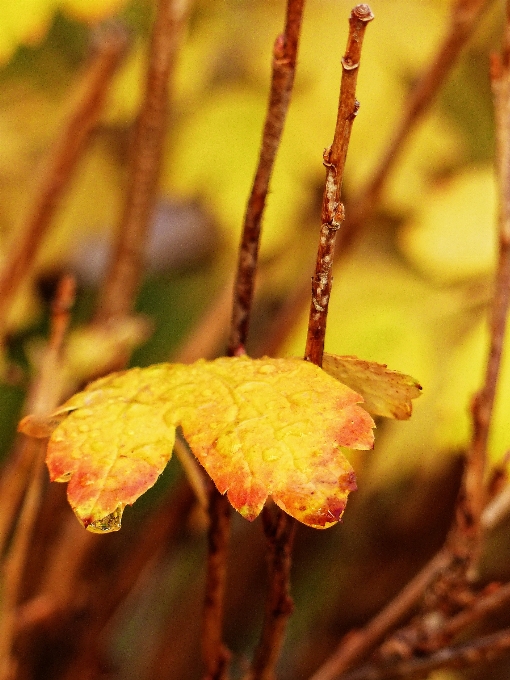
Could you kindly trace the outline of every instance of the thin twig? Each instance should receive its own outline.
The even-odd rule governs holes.
[[[305,354],[305,359],[319,366],[322,365],[328,308],[332,282],[332,272],[336,235],[344,220],[344,207],[341,201],[341,194],[345,164],[352,126],[359,107],[356,97],[356,86],[359,69],[363,39],[367,25],[374,17],[368,5],[359,4],[352,10],[349,22],[349,33],[346,52],[342,60],[342,76],[337,119],[333,142],[330,148],[325,151],[323,157],[326,170],[326,180],[322,206],[322,222],[315,274],[312,280],[312,294]]]
[[[458,668],[469,667],[490,660],[510,649],[510,627],[490,635],[484,636],[464,644],[444,648],[426,657],[413,657],[412,659],[400,661],[384,667],[368,664],[354,671],[342,676],[342,680],[388,680],[396,678],[402,678],[427,677],[428,673],[439,668]]]
[[[207,568],[203,623],[202,648],[203,658],[206,670],[203,680],[225,680],[228,676],[228,665],[231,654],[222,642],[222,631],[224,611],[224,598],[226,586],[227,558],[230,523],[231,507],[226,495],[221,495],[211,481],[210,486],[208,511],[210,524],[208,535],[208,545]]]
[[[351,632],[343,639],[337,649],[315,673],[309,680],[332,680],[342,673],[355,662],[367,654],[393,628],[405,617],[421,598],[426,587],[438,574],[447,569],[451,562],[451,556],[446,550],[440,550],[386,607],[369,622],[366,627],[360,630]]]
[[[163,152],[163,145],[168,116],[168,99],[169,81],[173,73],[188,12],[188,0],[159,0],[156,19],[153,28],[144,98],[135,131],[131,152],[131,160],[126,198],[106,279],[101,294],[95,321],[100,323],[118,317],[129,315],[132,310],[144,267],[145,248],[154,205]]]
[[[456,62],[460,53],[476,28],[483,10],[490,4],[490,0],[453,0],[448,29],[435,55],[408,95],[407,101],[403,107],[403,114],[377,166],[365,186],[361,187],[349,207],[348,215],[339,238],[342,250],[347,247],[362,226],[373,215],[383,190],[405,147],[406,142],[431,105]]]
[[[0,274],[0,333],[5,332],[8,316],[16,294],[31,268],[43,240],[49,229],[53,215],[69,183],[72,173],[84,151],[95,127],[112,78],[127,45],[126,33],[118,28],[109,27],[99,34],[95,44],[95,53],[93,59],[84,74],[79,87],[80,96],[59,138],[55,143],[34,204],[27,220],[20,233],[16,233],[11,249],[5,259],[5,265]]]
[[[293,603],[290,593],[290,575],[293,539],[295,534],[296,521],[279,508],[275,508],[274,513],[267,505],[263,510],[264,531],[267,539],[268,551],[268,562],[270,582],[268,595],[266,599],[264,619],[262,633],[250,669],[244,680],[273,680],[275,668],[283,643],[288,620],[293,610]]]
[[[354,242],[355,235],[359,234],[361,225],[366,222],[375,211],[383,189],[410,136],[432,104],[437,93],[451,71],[459,55],[473,32],[484,9],[490,4],[490,0],[454,0],[451,13],[451,20],[445,36],[428,66],[410,92],[406,103],[403,107],[403,115],[397,126],[384,154],[366,184],[358,191],[348,207],[345,221],[338,235],[336,247],[341,256],[345,255],[349,246]],[[309,298],[309,285],[307,284],[292,293],[267,333],[267,339],[260,351],[261,354],[276,355],[288,336],[290,330],[295,327]]]
[[[472,409],[473,435],[467,456],[466,468],[457,511],[457,526],[452,535],[453,541],[460,549],[474,551],[470,561],[476,561],[481,550],[482,528],[482,514],[487,501],[487,491],[485,478],[488,440],[501,362],[510,301],[510,25],[510,16],[507,16],[505,39],[501,57],[494,56],[492,62],[491,77],[495,109],[497,174],[500,199],[499,230],[499,260],[496,276],[490,323],[490,342],[484,384],[473,400]]]
[[[4,564],[3,595],[0,616],[0,679],[5,680],[14,676],[15,661],[12,656],[12,646],[16,621],[16,611],[20,594],[34,527],[41,503],[44,480],[44,458],[46,446],[46,441],[31,439],[28,443],[32,460],[31,478],[26,493],[10,550]],[[39,374],[29,399],[30,410],[37,415],[46,415],[56,408],[61,398],[59,374],[59,362],[63,341],[69,322],[70,310],[74,300],[74,279],[65,276],[59,284],[52,312],[51,332],[48,344],[42,359]]]
[[[477,556],[480,545],[480,521],[485,499],[484,474],[487,438],[496,386],[509,302],[510,278],[510,185],[509,181],[510,157],[510,122],[509,111],[510,79],[508,40],[502,61],[497,63],[493,69],[493,86],[497,103],[499,179],[501,183],[500,256],[491,328],[491,344],[484,387],[478,395],[473,406],[474,434],[460,496],[460,511],[444,548],[425,566],[417,577],[360,633],[348,637],[335,653],[310,680],[331,680],[368,652],[419,599],[427,587],[437,576],[448,571],[455,559],[460,557],[468,567]],[[353,673],[345,676],[352,680],[357,676]],[[373,678],[386,677],[377,675],[367,677]],[[470,463],[471,455],[475,459]]]
[[[272,74],[270,97],[264,128],[259,161],[246,211],[240,248],[236,280],[234,288],[234,306],[228,350],[228,355],[238,355],[243,353],[248,333],[249,321],[253,297],[258,257],[262,219],[271,176],[283,129],[293,86],[298,47],[304,4],[304,0],[288,0],[284,33],[278,36],[275,42],[273,53]]]

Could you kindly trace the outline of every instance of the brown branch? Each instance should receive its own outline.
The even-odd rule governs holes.
[[[284,640],[288,620],[293,610],[293,603],[290,593],[290,578],[292,546],[297,522],[278,507],[272,513],[270,508],[266,506],[263,510],[264,531],[267,539],[268,551],[269,591],[266,601],[262,633],[250,669],[244,680],[273,680],[274,672]]]
[[[490,0],[454,0],[448,30],[434,57],[409,94],[407,102],[403,107],[403,115],[397,126],[385,152],[368,181],[356,194],[348,208],[345,221],[337,237],[336,250],[344,255],[363,225],[374,213],[385,185],[409,137],[422,119],[455,64],[456,60],[472,34],[484,9],[489,5]],[[288,335],[299,319],[304,306],[309,299],[309,285],[307,284],[292,293],[267,334],[267,340],[259,352],[273,356],[278,352]]]
[[[349,207],[348,215],[339,238],[342,250],[349,245],[363,224],[373,215],[387,181],[402,154],[408,139],[431,105],[456,62],[459,55],[475,29],[482,12],[489,4],[489,0],[454,0],[451,11],[450,21],[447,32],[435,55],[426,69],[410,92],[403,108],[403,114],[383,155],[367,183],[358,192]]]
[[[4,564],[3,594],[0,615],[0,680],[7,680],[13,676],[16,663],[12,655],[12,647],[17,616],[17,608],[35,524],[41,504],[44,481],[44,461],[46,441],[31,439],[26,444],[32,461],[31,476],[26,493],[10,550]],[[51,332],[47,347],[42,359],[38,378],[29,397],[29,410],[38,415],[47,415],[59,404],[61,396],[59,374],[60,355],[65,334],[68,328],[70,312],[74,299],[75,284],[73,277],[64,277],[59,285],[52,311]]]
[[[499,260],[496,276],[490,323],[490,342],[484,384],[473,400],[472,409],[473,435],[467,456],[466,467],[457,510],[457,524],[452,534],[453,550],[471,553],[471,564],[477,560],[481,549],[482,529],[482,514],[487,501],[487,490],[485,480],[487,456],[487,446],[501,362],[510,301],[510,29],[508,16],[502,57],[493,56],[491,76],[495,110],[497,174],[500,199],[499,230]]]
[[[187,16],[188,2],[181,0],[159,0],[157,14],[153,28],[144,98],[136,127],[132,148],[126,199],[108,272],[101,294],[95,321],[103,322],[113,318],[130,314],[143,273],[145,247],[154,205],[163,152],[163,145],[168,115],[168,84],[173,72]]]
[[[203,680],[226,680],[228,676],[229,651],[222,642],[222,629],[224,613],[224,599],[226,584],[228,542],[229,538],[231,507],[226,495],[221,495],[211,481],[209,495],[209,520],[207,570],[203,620],[202,651],[206,671]]]
[[[253,297],[261,231],[261,224],[272,171],[279,146],[290,101],[294,79],[299,37],[305,0],[288,0],[284,33],[278,36],[275,42],[273,53],[272,76],[269,104],[265,122],[259,161],[246,211],[239,253],[237,273],[234,288],[234,300],[230,338],[228,345],[228,355],[243,354],[248,332],[250,314]]]
[[[510,649],[510,627],[490,635],[484,636],[464,644],[444,648],[426,657],[415,657],[383,667],[369,664],[343,676],[341,680],[388,680],[396,678],[410,678],[417,677],[422,678],[432,671],[439,668],[459,668],[470,667],[495,658],[497,656]]]
[[[83,77],[78,90],[81,94],[60,137],[56,142],[45,172],[34,204],[27,220],[20,233],[16,233],[10,252],[6,256],[5,265],[0,275],[0,333],[5,332],[7,318],[16,294],[34,263],[38,251],[49,228],[56,209],[69,183],[73,171],[89,141],[98,119],[106,95],[113,76],[127,45],[126,34],[117,28],[109,28],[102,31],[95,43],[95,54]]]
[[[343,673],[347,668],[367,654],[393,628],[401,621],[418,602],[422,596],[425,589],[438,574],[447,569],[451,562],[451,554],[444,550],[440,550],[422,569],[384,609],[370,621],[364,629],[351,632],[343,639],[337,649],[315,673],[309,680],[332,680]]]
[[[322,365],[328,308],[332,282],[332,269],[334,256],[336,235],[344,220],[344,208],[341,202],[341,193],[345,163],[353,123],[359,107],[356,97],[356,87],[363,40],[367,25],[374,17],[368,5],[359,4],[352,10],[349,22],[349,33],[346,52],[342,60],[342,76],[338,112],[333,142],[330,148],[325,151],[323,156],[326,169],[326,181],[322,207],[322,222],[315,274],[312,280],[312,293],[305,355],[305,359],[319,366]]]

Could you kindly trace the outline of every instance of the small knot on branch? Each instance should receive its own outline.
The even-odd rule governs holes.
[[[275,60],[279,61],[285,59],[286,55],[286,46],[285,35],[281,34],[277,36],[274,45],[273,52],[273,56]]]
[[[343,69],[348,71],[357,69],[359,66],[359,61],[355,62],[354,63],[350,57],[351,56],[344,56],[341,61]]]
[[[352,10],[351,14],[351,18],[354,18],[366,22],[372,21],[375,18],[368,4],[359,4]]]

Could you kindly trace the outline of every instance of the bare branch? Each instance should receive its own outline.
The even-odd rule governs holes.
[[[482,514],[487,501],[487,491],[485,479],[488,439],[502,356],[510,299],[510,28],[507,23],[505,41],[501,57],[494,56],[492,62],[491,77],[495,109],[497,173],[500,199],[499,228],[499,258],[490,318],[490,342],[484,384],[473,400],[472,409],[473,435],[467,456],[466,468],[457,509],[457,528],[452,534],[453,550],[474,551],[470,561],[476,561],[481,550],[482,526]]]
[[[16,663],[12,655],[12,646],[16,621],[17,607],[31,543],[34,527],[41,503],[44,483],[44,459],[46,447],[46,441],[31,439],[26,443],[32,463],[30,479],[10,550],[4,565],[3,593],[0,616],[0,680],[7,680],[12,677]],[[59,359],[64,338],[69,322],[70,310],[74,300],[74,280],[70,277],[64,277],[59,285],[52,311],[51,330],[49,341],[42,359],[39,374],[29,399],[30,410],[39,415],[46,415],[58,406],[61,398],[59,374]]]
[[[326,181],[322,207],[322,222],[315,274],[312,280],[312,293],[305,356],[306,360],[321,366],[324,346],[328,308],[332,282],[332,269],[334,256],[336,235],[344,220],[344,208],[341,202],[341,193],[345,163],[353,123],[359,107],[355,94],[364,34],[368,23],[374,18],[368,4],[359,4],[352,10],[349,22],[349,34],[346,51],[342,61],[342,76],[338,112],[333,142],[330,148],[325,151],[323,156],[326,169]]]
[[[157,14],[153,29],[144,99],[135,131],[132,149],[126,200],[121,218],[108,272],[101,295],[95,321],[102,322],[115,317],[130,315],[143,272],[145,247],[156,195],[157,183],[160,171],[167,120],[168,96],[168,84],[173,72],[187,16],[188,0],[159,0]]]
[[[436,576],[448,567],[451,561],[451,555],[443,549],[437,553],[388,605],[361,630],[350,632],[341,642],[337,649],[309,680],[333,680],[358,660],[367,654],[393,628],[404,618],[417,603],[422,596],[425,589]]]
[[[348,245],[362,225],[373,215],[387,181],[401,156],[409,137],[430,107],[456,62],[459,55],[474,31],[482,13],[490,3],[490,0],[453,0],[449,26],[441,44],[428,66],[409,93],[407,101],[403,107],[403,113],[383,155],[369,180],[358,192],[350,205],[346,221],[339,238],[343,250]]]
[[[60,137],[55,144],[40,186],[35,203],[21,232],[17,234],[10,251],[6,256],[4,269],[0,274],[0,332],[4,333],[8,315],[16,294],[33,265],[36,255],[51,224],[52,217],[68,185],[73,171],[89,141],[98,119],[109,85],[127,45],[126,34],[118,28],[109,27],[101,32],[95,42],[95,54],[84,74],[78,90],[81,94]]]
[[[290,574],[292,558],[292,547],[297,523],[281,509],[276,507],[273,513],[269,507],[265,506],[263,510],[263,519],[268,549],[269,591],[266,601],[262,633],[254,655],[250,670],[244,680],[273,680],[275,668],[284,640],[288,619],[293,610],[293,603],[290,593]]]
[[[224,598],[226,583],[228,542],[230,531],[230,523],[231,507],[227,497],[219,493],[211,480],[209,495],[209,520],[207,570],[204,609],[202,644],[202,650],[206,671],[203,680],[226,680],[228,676],[228,664],[230,657],[230,652],[224,645],[222,641],[222,631],[224,612]]]
[[[304,0],[288,0],[284,33],[278,36],[274,46],[270,98],[264,128],[259,161],[246,211],[240,247],[236,280],[234,288],[234,300],[231,333],[228,346],[228,355],[238,355],[243,353],[247,338],[250,314],[253,297],[258,257],[262,218],[272,172],[284,126],[293,86]]]
[[[342,676],[342,680],[387,680],[399,678],[412,678],[417,677],[422,678],[433,670],[440,668],[457,668],[470,667],[488,660],[492,660],[498,655],[510,649],[510,629],[508,628],[460,645],[444,648],[426,657],[415,657],[392,664],[385,667],[380,667],[370,664]]]

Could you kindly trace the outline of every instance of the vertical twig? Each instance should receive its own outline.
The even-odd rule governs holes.
[[[168,118],[168,97],[169,81],[173,72],[187,16],[188,0],[159,0],[156,19],[153,28],[144,100],[136,127],[131,153],[131,161],[125,202],[107,276],[101,294],[95,321],[103,322],[113,318],[127,315],[131,312],[143,272],[145,247],[154,205],[162,158],[164,137]]]
[[[305,355],[305,359],[321,367],[323,353],[329,300],[332,282],[332,272],[336,235],[344,220],[344,207],[341,201],[341,193],[345,163],[353,123],[359,107],[356,97],[356,87],[363,40],[367,25],[374,17],[368,5],[360,4],[353,9],[349,21],[349,34],[346,51],[342,61],[342,77],[338,112],[333,142],[330,148],[325,151],[323,156],[326,169],[326,181],[322,207],[322,222],[315,274],[312,280],[312,293]]]
[[[90,138],[98,119],[109,85],[127,45],[126,34],[118,28],[109,27],[99,33],[98,38],[95,42],[95,54],[80,83],[79,90],[82,94],[78,100],[60,137],[55,144],[54,150],[46,168],[37,197],[27,220],[20,234],[17,234],[10,251],[6,257],[4,269],[0,274],[0,332],[4,332],[9,312],[15,296],[33,264],[40,246],[49,228],[56,208],[68,185],[72,173]]]
[[[32,536],[33,529],[40,507],[44,483],[43,466],[46,447],[46,441],[31,439],[26,444],[30,449],[32,461],[31,475],[11,547],[4,565],[2,603],[0,614],[0,680],[7,680],[14,676],[16,663],[12,655],[12,646],[16,621],[16,612]],[[61,396],[59,374],[60,353],[69,321],[70,310],[74,299],[74,280],[70,277],[64,277],[59,286],[52,312],[51,333],[47,348],[43,356],[38,377],[29,400],[30,410],[37,415],[46,415],[58,405]]]
[[[237,273],[234,288],[234,302],[230,337],[228,345],[228,354],[232,356],[244,353],[254,289],[260,239],[262,218],[272,172],[281,137],[290,100],[294,79],[298,47],[304,4],[304,0],[288,0],[284,33],[277,37],[273,51],[272,76],[269,104],[265,122],[259,161],[246,211],[239,253]]]
[[[247,337],[258,257],[262,218],[271,175],[283,129],[292,91],[303,10],[305,0],[288,0],[284,33],[277,38],[274,46],[271,88],[268,109],[265,122],[259,162],[246,212],[241,240],[234,292],[230,338],[228,344],[227,355],[238,355],[243,353]],[[230,506],[227,498],[220,495],[216,489],[212,488],[209,497],[209,546],[205,603],[203,649],[207,680],[226,677],[229,654],[222,642],[223,600],[225,585]]]
[[[410,92],[401,117],[383,155],[369,180],[356,195],[350,207],[349,213],[339,238],[342,248],[349,244],[363,223],[369,219],[374,211],[387,181],[398,161],[410,135],[431,105],[457,60],[460,53],[472,34],[484,9],[489,5],[489,0],[453,0],[449,26],[446,34],[435,55],[424,72]]]
[[[293,609],[293,603],[290,593],[290,574],[292,558],[292,549],[296,526],[296,521],[279,508],[275,508],[273,513],[267,505],[263,510],[262,516],[268,548],[268,570],[270,577],[269,590],[266,600],[262,633],[254,655],[250,670],[244,680],[273,680],[275,667],[278,660],[283,643],[288,619]]]
[[[207,568],[202,641],[202,652],[206,670],[203,680],[225,680],[228,676],[228,664],[231,654],[222,641],[222,630],[226,581],[228,543],[230,530],[230,520],[231,508],[227,497],[220,494],[212,482],[210,482],[209,504],[208,509],[209,519]]]
[[[363,224],[369,219],[375,210],[381,194],[388,179],[410,136],[432,104],[437,93],[451,71],[460,53],[473,32],[483,11],[489,4],[491,0],[453,0],[450,23],[445,36],[427,67],[410,92],[407,101],[403,107],[403,114],[395,130],[381,159],[367,182],[356,194],[349,206],[345,221],[337,237],[337,247],[343,255]],[[303,307],[309,299],[309,286],[305,285],[290,296],[267,334],[267,338],[259,352],[262,354],[275,355],[300,317]]]
[[[482,513],[486,503],[487,490],[485,477],[488,439],[503,349],[510,299],[510,24],[510,9],[507,3],[507,21],[503,48],[501,56],[494,55],[492,60],[491,79],[494,99],[496,130],[496,159],[500,201],[499,224],[499,259],[495,283],[495,290],[492,303],[490,325],[490,343],[484,384],[473,400],[472,409],[473,435],[468,452],[462,488],[457,510],[457,525],[452,538],[459,538],[462,547],[462,533],[468,541],[469,549],[477,553],[469,556],[471,563],[477,559],[481,548],[482,528]]]

